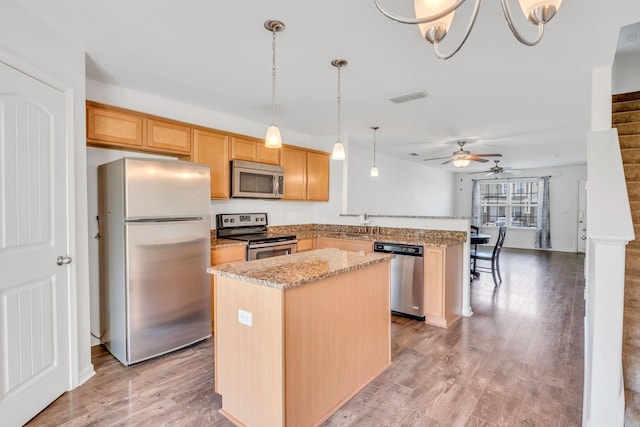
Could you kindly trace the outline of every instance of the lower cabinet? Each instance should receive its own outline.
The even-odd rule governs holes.
[[[461,317],[462,299],[462,279],[463,245],[459,244],[451,247],[424,247],[424,298],[425,322],[432,325],[447,328],[457,321]]]
[[[329,248],[335,248],[352,251],[356,251],[373,252],[373,242],[366,241],[352,240],[342,239],[338,238],[318,237],[318,249]]]
[[[211,266],[213,266],[240,261],[244,261],[246,258],[246,246],[243,245],[237,246],[217,248],[211,250]],[[215,304],[215,275],[211,275],[211,330],[214,331],[214,324],[215,314],[214,310]]]
[[[316,238],[306,238],[302,239],[298,239],[297,248],[297,252],[302,252],[311,250],[315,249],[317,245],[316,242]]]

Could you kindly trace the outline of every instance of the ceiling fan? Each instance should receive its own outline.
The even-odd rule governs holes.
[[[517,175],[521,173],[521,171],[508,168],[504,168],[498,165],[500,160],[494,160],[495,166],[491,167],[488,171],[474,172],[468,174],[475,174],[486,173],[486,177],[487,176],[495,175],[496,177],[499,175],[510,174]]]
[[[423,159],[423,161],[438,160],[448,159],[442,163],[443,165],[452,162],[454,166],[462,168],[468,166],[472,160],[473,161],[484,163],[488,162],[488,160],[482,157],[501,157],[501,154],[473,154],[469,151],[464,149],[465,141],[458,141],[457,143],[461,149],[453,152],[452,156],[448,157],[443,157]]]

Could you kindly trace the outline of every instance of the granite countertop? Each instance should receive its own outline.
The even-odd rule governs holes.
[[[223,277],[227,277],[274,288],[285,289],[345,273],[371,265],[393,259],[394,255],[383,253],[372,253],[348,251],[332,248],[322,249],[298,253],[286,256],[273,257],[246,262],[242,262],[211,267],[207,269],[209,273]]]
[[[414,229],[381,227],[346,226],[340,225],[300,225],[298,226],[277,226],[269,227],[268,233],[273,235],[284,234],[293,234],[297,236],[298,240],[303,239],[321,237],[360,241],[409,244],[434,247],[447,247],[465,243],[468,237],[466,232],[462,231]],[[246,245],[246,242],[227,239],[216,239],[214,230],[212,230],[212,238],[211,245],[212,249],[225,247]]]

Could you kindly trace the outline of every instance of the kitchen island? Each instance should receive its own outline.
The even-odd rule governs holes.
[[[390,365],[390,314],[389,291],[391,254],[344,251],[337,249],[320,249],[291,255],[211,267],[208,272],[216,275],[215,328],[215,391],[222,395],[221,413],[238,425],[255,426],[313,426],[321,423]]]

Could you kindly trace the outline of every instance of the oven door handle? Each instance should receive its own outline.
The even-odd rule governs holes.
[[[288,240],[284,241],[279,241],[262,243],[254,244],[249,244],[248,249],[266,248],[270,247],[281,246],[292,246],[297,245],[297,240]]]

